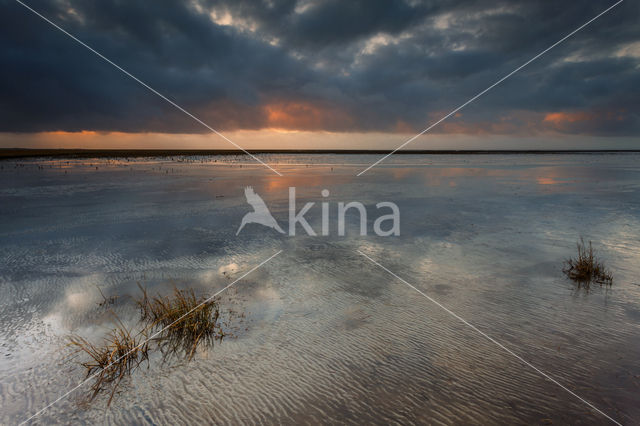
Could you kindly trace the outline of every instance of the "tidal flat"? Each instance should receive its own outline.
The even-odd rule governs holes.
[[[175,288],[211,296],[238,280],[216,298],[227,337],[194,351],[191,359],[162,360],[150,352],[149,361],[123,381],[108,406],[108,392],[86,404],[90,381],[31,420],[33,424],[95,423],[100,424],[319,424],[610,424],[609,420],[362,255],[370,257],[622,424],[638,424],[640,413],[640,153],[565,154],[397,155],[357,178],[359,172],[378,159],[379,155],[301,154],[259,154],[259,158],[276,168],[282,177],[243,156],[181,156],[126,158],[37,158],[0,160],[0,424],[19,424],[82,382],[86,375],[81,354],[73,355],[67,345],[70,334],[97,343],[114,328],[114,313],[127,329],[139,321],[140,284],[152,295],[171,295]],[[318,236],[297,227],[295,236],[250,223],[236,236],[243,215],[250,211],[243,190],[252,186],[285,231],[289,229],[289,187],[296,187],[297,212],[307,202],[314,202],[305,217]],[[591,242],[613,277],[612,286],[578,287],[563,274],[564,261],[575,254],[578,239]],[[379,236],[372,232],[379,202],[394,202],[400,210],[400,236]],[[360,235],[360,217],[353,211],[346,215],[345,235],[339,235],[336,219],[338,202],[362,202],[367,212],[367,235]],[[328,203],[328,235],[322,235],[323,202]],[[244,274],[282,249],[276,257],[243,278]]]

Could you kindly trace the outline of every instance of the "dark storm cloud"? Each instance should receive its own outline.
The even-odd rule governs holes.
[[[175,2],[47,0],[27,3],[219,130],[252,129],[271,127],[341,131],[419,131],[613,3],[609,1],[559,2],[533,1],[500,2],[490,1],[265,1]],[[474,103],[438,131],[518,133],[549,129],[569,133],[636,135],[640,127],[638,100],[640,54],[639,3],[627,1]],[[0,131],[97,130],[101,131],[206,132],[202,127],[12,0],[0,0]]]
[[[338,0],[311,2],[300,1],[265,2],[241,1],[213,2],[212,6],[221,6],[235,15],[251,17],[264,30],[285,40],[288,46],[315,48],[347,44],[379,32],[394,34],[404,31],[421,22],[427,15],[441,9],[437,1],[431,4],[418,2],[412,5],[404,1],[382,0],[375,1],[363,0],[344,1]]]

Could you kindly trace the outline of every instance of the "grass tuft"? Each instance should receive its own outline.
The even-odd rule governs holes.
[[[576,258],[571,258],[565,261],[565,266],[563,271],[568,278],[582,286],[588,289],[592,283],[596,283],[600,285],[612,285],[613,279],[611,274],[600,260],[598,260],[594,252],[591,241],[586,245],[582,237],[577,244],[578,254]]]
[[[165,356],[183,352],[190,361],[194,355],[199,344],[212,345],[217,340],[222,340],[225,335],[220,322],[220,310],[216,300],[203,297],[197,297],[192,289],[181,290],[175,287],[172,296],[160,296],[149,298],[145,289],[140,287],[143,293],[142,299],[137,301],[140,311],[142,320],[147,322],[148,329],[153,330],[158,329],[163,330],[156,339]]]
[[[143,361],[148,360],[148,343],[145,335],[134,336],[118,319],[118,324],[104,339],[102,345],[95,345],[80,336],[69,336],[69,345],[77,348],[77,352],[83,352],[89,355],[90,360],[82,363],[86,370],[86,378],[97,372],[95,380],[91,388],[92,392],[89,398],[90,402],[103,390],[111,389],[107,405],[109,406],[118,387],[123,379],[131,374]]]
[[[165,359],[173,355],[183,355],[191,360],[200,344],[212,345],[217,340],[221,340],[227,335],[223,330],[220,317],[220,310],[217,300],[198,297],[192,289],[182,290],[175,288],[170,296],[149,297],[146,289],[138,283],[143,297],[136,302],[140,310],[140,321],[137,327],[140,331],[134,334],[122,324],[116,315],[117,326],[103,339],[102,344],[96,345],[81,337],[74,335],[68,337],[69,345],[88,355],[89,360],[80,364],[86,368],[86,377],[96,376],[87,402],[93,401],[97,395],[106,390],[110,391],[107,407],[109,406],[120,383],[145,361],[149,364],[149,349],[160,349]],[[100,292],[104,300],[100,305],[107,304],[109,300]]]

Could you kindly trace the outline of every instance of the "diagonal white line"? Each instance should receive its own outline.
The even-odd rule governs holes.
[[[412,137],[390,152],[357,174],[356,176],[360,176],[383,161],[390,156],[433,128],[489,91],[519,71],[540,57],[578,32],[599,18],[624,1],[625,0],[620,0],[603,11],[582,25],[535,56],[476,95],[468,100],[416,135]]]
[[[78,43],[83,46],[120,71],[144,87],[170,104],[174,107],[193,119],[206,128],[230,143],[243,152],[281,177],[282,174],[243,148],[221,133],[210,126],[194,115],[147,84],[106,57],[99,52],[59,26],[20,0],[14,0],[18,3]]]
[[[283,250],[280,250],[274,254],[223,288],[180,317],[170,324],[166,326],[152,335],[140,344],[106,366],[100,369],[71,389],[25,420],[20,423],[20,425],[26,424],[52,406],[58,402],[65,398],[85,384],[101,372],[112,365],[141,347],[167,329],[179,322],[194,311],[207,303],[245,277],[268,262],[272,259],[280,254]]]
[[[575,393],[563,385],[543,371],[533,365],[517,354],[458,315],[408,282],[361,251],[357,250],[358,253],[370,261],[426,298],[463,323],[523,363],[576,398],[583,402],[591,408],[617,425],[622,426],[620,423],[596,407],[591,403]]]

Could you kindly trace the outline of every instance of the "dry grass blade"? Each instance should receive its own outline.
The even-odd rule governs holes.
[[[600,285],[612,285],[613,280],[611,274],[607,269],[602,262],[598,260],[594,252],[591,241],[586,245],[582,237],[577,244],[578,254],[576,258],[571,258],[565,261],[565,267],[563,271],[567,277],[577,283],[578,285],[589,289],[591,283],[596,283]]]
[[[118,296],[111,296],[107,298],[102,291],[99,286],[95,285],[95,286],[99,292],[102,298],[102,301],[97,304],[101,307],[105,307],[111,305],[112,305],[118,300]]]
[[[141,318],[144,322],[152,317],[149,310],[149,300],[146,288],[141,285],[140,282],[137,282],[137,286],[138,286],[142,293],[142,299],[136,300],[136,303],[140,310]]]

